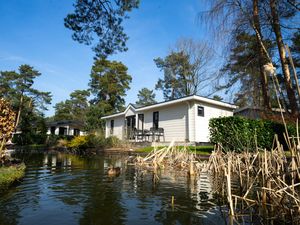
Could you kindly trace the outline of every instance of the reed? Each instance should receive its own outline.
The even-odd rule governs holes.
[[[259,207],[265,213],[270,214],[268,209],[276,210],[276,217],[280,217],[284,220],[288,217],[290,221],[296,218],[300,219],[300,161],[299,142],[299,138],[289,138],[289,147],[290,157],[287,158],[282,146],[275,135],[274,142],[274,148],[270,151],[257,148],[256,152],[250,152],[246,151],[242,153],[229,152],[223,153],[220,145],[211,155],[207,166],[212,176],[219,179],[224,177],[223,181],[226,185],[226,194],[231,216],[235,215],[233,206],[242,205]],[[232,190],[232,183],[238,183],[240,190]],[[240,207],[239,211],[243,211]]]
[[[254,208],[256,212],[255,214],[267,220],[276,218],[282,221],[292,221],[291,224],[300,224],[300,139],[298,134],[297,137],[289,137],[286,132],[286,140],[289,147],[289,154],[285,152],[282,144],[278,141],[278,137],[275,134],[272,150],[261,149],[257,147],[255,151],[245,151],[240,153],[229,151],[225,152],[221,145],[216,145],[214,150],[210,156],[208,161],[199,161],[196,156],[185,148],[179,148],[173,141],[168,147],[160,148],[156,148],[145,157],[137,156],[134,160],[135,165],[143,169],[153,171],[153,178],[156,183],[159,179],[158,171],[167,168],[172,170],[185,171],[190,178],[197,179],[199,178],[200,173],[208,173],[215,182],[213,185],[215,192],[222,195],[228,203],[229,214],[231,221],[237,221],[248,212],[253,213]]]
[[[191,177],[196,177],[202,171],[207,167],[205,162],[197,160],[196,154],[189,151],[187,147],[180,147],[176,145],[173,141],[168,147],[160,148],[156,148],[144,157],[138,156],[134,159],[134,164],[139,167],[145,169],[152,171],[156,174],[158,170],[161,170],[167,168],[172,168],[172,170],[184,171]]]

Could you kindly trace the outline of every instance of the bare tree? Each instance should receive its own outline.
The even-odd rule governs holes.
[[[191,73],[188,74],[187,80],[188,80],[187,84],[191,94],[199,94],[207,84],[207,81],[213,79],[216,74],[212,67],[213,67],[214,51],[212,47],[208,43],[204,41],[200,41],[189,38],[180,38],[175,45],[175,51],[182,52],[189,57],[189,62],[191,66]]]
[[[285,57],[284,44],[281,29],[282,28],[279,19],[283,18],[288,19],[293,17],[293,11],[295,7],[290,4],[288,0],[282,1],[272,0],[268,1],[256,0],[212,0],[208,2],[211,4],[210,10],[202,14],[201,18],[206,18],[206,21],[209,22],[211,26],[215,28],[219,34],[223,35],[227,34],[229,39],[233,39],[237,33],[238,35],[241,30],[256,34],[258,49],[257,55],[262,61],[260,66],[260,72],[261,88],[265,107],[270,109],[270,101],[267,78],[262,69],[264,64],[272,63],[272,59],[269,54],[264,44],[263,32],[270,33],[273,31],[276,37],[277,44],[280,57],[281,65],[283,72],[287,95],[282,94],[282,96],[287,96],[292,113],[295,115],[298,110],[295,96],[295,92],[292,87],[292,83],[288,66],[287,60]],[[261,27],[263,23],[264,28]]]

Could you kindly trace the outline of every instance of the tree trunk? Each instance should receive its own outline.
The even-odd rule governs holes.
[[[20,98],[20,102],[17,115],[15,125],[15,132],[16,132],[20,119],[21,110],[22,110],[23,101],[24,97],[23,96],[23,92]]]
[[[281,62],[283,75],[284,75],[284,79],[290,106],[291,112],[294,116],[298,114],[298,108],[295,93],[293,89],[288,63],[286,58],[286,54],[284,44],[282,37],[278,14],[277,9],[277,1],[275,0],[270,0],[270,4],[272,20],[272,25],[275,35]]]
[[[260,43],[260,39],[262,39],[260,23],[259,18],[259,12],[258,1],[260,0],[253,0],[253,23],[256,28],[258,32],[258,35],[256,32],[256,37],[258,45],[259,68],[260,70],[260,80],[263,97],[264,108],[271,109],[270,98],[268,87],[268,81],[266,75],[264,71],[265,58],[264,51]]]

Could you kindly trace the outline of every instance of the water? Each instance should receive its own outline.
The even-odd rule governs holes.
[[[62,224],[67,225],[79,224],[84,225],[98,225],[147,224],[151,225],[160,224],[181,225],[196,224],[225,224],[225,220],[213,195],[209,179],[205,174],[201,174],[201,179],[196,181],[190,181],[185,174],[178,175],[178,173],[170,172],[163,173],[159,181],[155,182],[151,173],[140,171],[133,166],[126,166],[127,156],[117,155],[111,155],[88,157],[84,157],[62,154],[29,154],[20,156],[27,164],[26,174],[22,182],[0,196],[0,225],[58,225]],[[107,168],[110,164],[121,167],[123,172],[117,177],[111,177],[107,175]],[[175,199],[174,205],[170,204],[173,195]]]

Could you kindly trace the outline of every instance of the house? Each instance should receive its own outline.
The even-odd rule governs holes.
[[[47,130],[48,128],[47,134],[50,135],[64,135],[69,136],[67,135],[74,136],[78,136],[85,135],[85,131],[84,133],[83,130],[84,126],[82,122],[70,120],[62,120],[60,121],[55,121],[47,123]]]
[[[244,106],[246,107],[242,107],[235,110],[234,113],[235,116],[240,116],[245,117],[251,119],[268,119],[272,118],[273,120],[277,118],[277,120],[281,121],[281,114],[282,112],[285,116],[286,113],[284,109],[276,108],[272,108],[271,110],[267,109],[262,108],[264,107],[250,106]],[[271,116],[273,117],[270,117]]]
[[[204,143],[209,143],[209,130],[208,126],[210,118],[229,116],[233,116],[233,112],[237,107],[231,104],[194,95],[172,100],[142,107],[137,107],[131,104],[122,112],[121,112],[101,117],[106,120],[106,129],[105,133],[106,137],[115,136],[122,140],[145,141],[159,141],[170,142],[173,140],[177,142]]]

